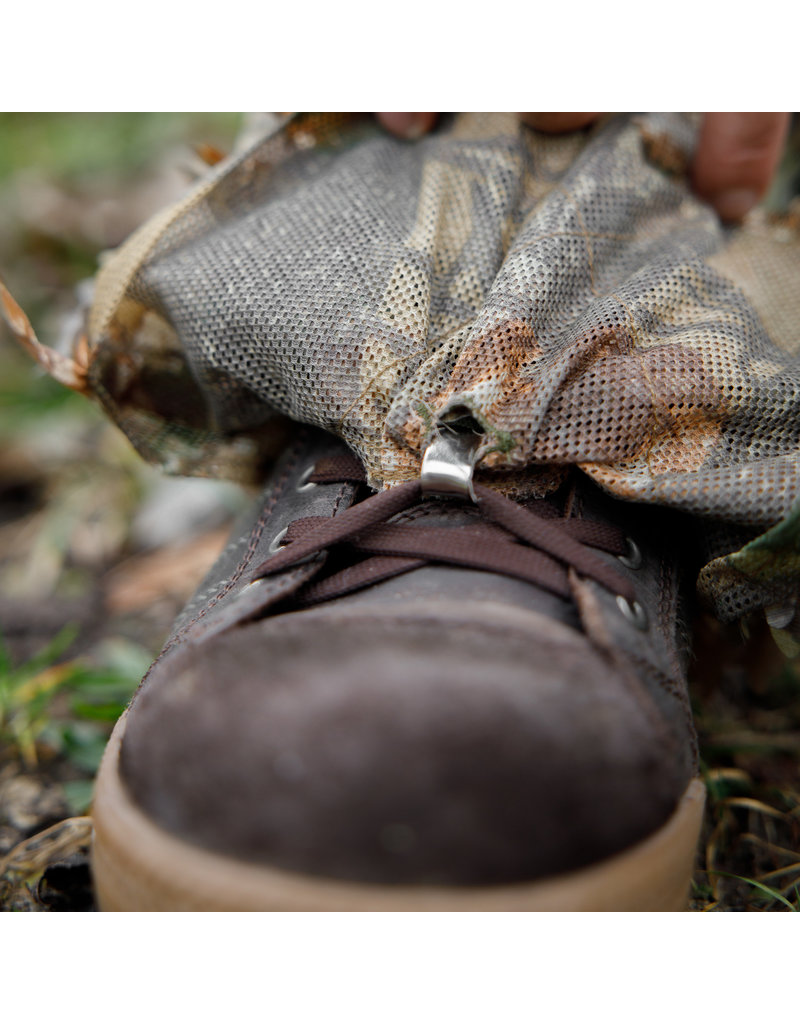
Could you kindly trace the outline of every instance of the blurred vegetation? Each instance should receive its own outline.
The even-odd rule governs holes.
[[[66,626],[43,648],[21,665],[14,665],[0,635],[0,743],[11,756],[18,756],[29,771],[38,768],[41,750],[48,757],[64,755],[78,767],[94,776],[107,738],[107,725],[112,725],[123,712],[133,689],[147,669],[151,660],[149,652],[120,638],[105,642],[88,658],[62,659],[75,639],[79,629],[75,626]],[[89,800],[75,810],[83,813]]]
[[[230,146],[241,121],[241,114],[132,113],[124,114],[111,113],[41,114],[0,113],[0,183],[18,171],[33,168],[43,170],[64,183],[98,173],[131,179],[140,174],[168,149],[176,144],[209,143]]]
[[[38,331],[42,314],[64,309],[70,302],[69,288],[96,271],[98,252],[117,245],[150,214],[162,206],[158,182],[167,201],[174,196],[176,179],[188,183],[191,176],[180,169],[192,167],[192,146],[207,144],[229,151],[241,123],[241,114],[126,113],[34,114],[0,113],[0,270]],[[163,172],[171,169],[170,186]]]
[[[173,617],[215,551],[216,537],[193,547],[197,559],[181,560],[174,587],[152,570],[158,552],[166,569],[181,543],[163,549],[136,528],[136,516],[163,484],[94,405],[51,380],[28,359],[0,323],[0,862],[10,847],[67,814],[82,814],[89,805],[92,783],[107,736],[158,649]],[[76,287],[96,272],[101,252],[120,244],[139,224],[186,189],[203,166],[193,148],[202,145],[229,151],[241,123],[240,114],[0,114],[0,274],[29,316],[42,341],[56,345],[75,329]]]

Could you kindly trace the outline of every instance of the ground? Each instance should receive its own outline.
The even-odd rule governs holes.
[[[6,910],[92,910],[94,902],[87,862],[92,780],[110,728],[159,648],[172,619],[223,545],[229,520],[249,497],[235,488],[210,481],[166,480],[143,464],[127,442],[94,406],[43,377],[3,331],[0,339],[0,907]],[[235,115],[0,115],[0,272],[44,341],[57,337],[69,315],[74,287],[95,271],[98,252],[120,243],[145,217],[178,194],[198,164],[193,145],[206,144],[205,155],[229,148],[240,123]],[[800,663],[784,660],[760,626],[749,624],[750,638],[706,620],[698,622],[693,692],[709,801],[690,907],[696,911],[800,909]],[[785,193],[793,174],[783,173],[779,185]]]

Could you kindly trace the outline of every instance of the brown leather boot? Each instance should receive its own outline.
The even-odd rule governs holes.
[[[243,523],[186,611],[112,736],[99,776],[95,801],[94,876],[102,909],[308,910],[588,910],[681,909],[686,902],[704,801],[686,686],[677,544],[660,512],[610,501],[576,472],[553,499],[513,501],[502,493],[502,479],[472,478],[473,438],[445,431],[428,451],[420,479],[378,494],[368,491],[360,462],[332,436],[308,430],[287,451],[248,522]]]

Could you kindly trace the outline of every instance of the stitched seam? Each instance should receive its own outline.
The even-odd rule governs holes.
[[[681,674],[676,678],[669,676],[640,656],[632,654],[630,659],[637,667],[641,673],[648,673],[654,676],[660,688],[666,691],[677,703],[684,716],[692,759],[692,767],[696,770],[699,763],[699,748],[695,726],[686,684],[681,681]]]
[[[219,603],[221,599],[229,593],[239,580],[252,560],[268,520],[276,503],[285,491],[286,484],[297,463],[300,449],[306,435],[301,435],[295,444],[295,450],[288,459],[282,475],[276,484],[253,529],[247,549],[239,564],[222,589],[191,619],[181,628],[164,648],[159,658],[168,652],[186,633],[194,625]]]
[[[181,629],[164,649],[162,655],[167,653],[177,642],[183,638],[188,630],[195,625],[210,611],[215,607],[222,598],[232,590],[247,568],[254,556],[267,522],[275,505],[284,492],[286,484],[296,465],[303,437],[297,443],[297,449],[288,460],[283,474],[275,486],[253,530],[247,551],[234,572],[224,586],[202,610],[181,628]],[[341,487],[335,501],[332,516],[337,514],[349,485],[345,483]],[[304,575],[297,569],[288,571],[298,576]]]
[[[651,725],[656,735],[660,735],[670,747],[676,748],[678,741],[654,699],[632,669],[632,663],[639,660],[635,653],[622,649],[618,640],[609,632],[604,608],[589,585],[583,581],[571,569],[571,579],[576,597],[580,616],[589,637],[615,667],[621,680],[646,721]]]

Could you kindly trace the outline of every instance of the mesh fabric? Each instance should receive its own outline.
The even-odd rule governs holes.
[[[100,400],[144,456],[170,470],[246,479],[280,446],[294,421],[313,423],[343,437],[362,457],[373,485],[384,488],[417,477],[425,445],[438,421],[468,412],[486,434],[479,471],[505,470],[505,489],[547,492],[572,464],[620,499],[666,505],[686,513],[707,553],[699,590],[723,620],[776,604],[788,623],[800,585],[798,550],[800,471],[800,232],[790,219],[776,225],[757,213],[743,229],[729,230],[690,190],[684,175],[694,138],[694,119],[676,114],[606,117],[589,132],[556,137],[535,133],[509,114],[448,118],[433,135],[412,143],[387,137],[367,117],[305,114],[287,118],[247,151],[218,165],[191,195],[144,227],[108,261],[99,275],[83,369],[86,389]]]

